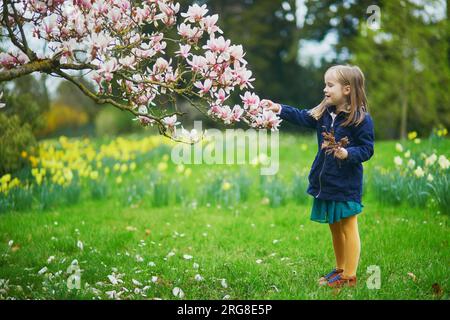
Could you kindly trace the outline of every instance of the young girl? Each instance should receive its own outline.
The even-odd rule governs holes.
[[[363,169],[362,162],[369,160],[374,152],[374,138],[373,121],[368,112],[368,108],[364,85],[364,75],[357,66],[336,65],[328,69],[325,74],[324,100],[313,109],[299,109],[275,103],[269,100],[263,100],[267,108],[279,114],[281,118],[295,124],[316,129],[319,148],[308,177],[309,183],[307,193],[313,196],[314,200],[311,215],[311,220],[323,223],[328,223],[331,231],[336,264],[333,270],[319,279],[319,284],[332,287],[355,286],[357,281],[356,275],[360,253],[360,241],[357,220],[357,214],[361,212],[363,206],[361,202],[363,179]],[[350,141],[345,148],[339,147],[334,153],[328,154],[321,148],[324,138],[321,134],[334,131],[336,142],[345,137]]]

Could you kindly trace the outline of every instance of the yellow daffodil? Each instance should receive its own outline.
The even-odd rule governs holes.
[[[422,178],[425,174],[425,173],[421,167],[419,165],[414,172],[415,175],[420,178],[421,176]]]
[[[65,168],[63,172],[63,175],[65,179],[69,182],[72,181],[73,177],[73,173],[71,169]]]
[[[176,172],[180,174],[183,173],[183,172],[185,168],[183,164],[179,164],[178,166],[177,164],[176,171]]]
[[[425,166],[431,166],[436,162],[438,158],[436,154],[433,153],[433,154],[425,159]]]
[[[0,182],[2,182],[9,183],[7,182],[11,181],[11,174],[5,174],[0,180]]]
[[[58,184],[62,186],[64,185],[66,181],[64,177],[63,176],[59,177],[59,178],[57,182]]]
[[[440,167],[445,170],[449,168],[450,166],[450,162],[446,157],[445,155],[440,155],[438,161]]]
[[[160,171],[165,171],[168,167],[167,162],[160,162],[157,167],[157,170]]]
[[[446,136],[448,132],[447,129],[442,126],[441,126],[438,128],[433,129],[433,131],[438,137],[442,137]]]
[[[408,134],[408,139],[410,140],[414,140],[417,136],[417,132],[415,131],[410,132]]]
[[[224,181],[222,185],[222,190],[226,191],[230,189],[231,188],[231,184],[229,182],[225,181]]]
[[[39,174],[35,176],[36,182],[39,186],[40,184],[41,186],[43,178],[41,174],[40,176]]]
[[[92,171],[90,174],[90,178],[93,180],[97,180],[99,176],[98,171]]]
[[[415,166],[415,161],[412,159],[411,158],[408,162],[407,166],[409,167],[407,168],[413,169]]]
[[[20,185],[20,180],[16,177],[10,182],[9,187],[10,189]]]
[[[397,155],[394,159],[394,162],[396,166],[401,166],[403,162],[402,158],[398,156]]]
[[[34,168],[37,167],[38,163],[38,159],[36,157],[32,156],[30,156],[29,159],[30,162],[32,167]]]

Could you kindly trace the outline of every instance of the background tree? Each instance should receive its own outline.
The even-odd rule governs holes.
[[[320,1],[314,0],[305,0],[305,5],[307,9],[304,26],[302,34],[302,38],[310,40],[323,41],[327,35],[332,34],[336,37],[336,43],[333,47],[336,57],[332,63],[347,63],[352,52],[351,49],[354,38],[358,36],[359,32],[359,27],[361,23],[365,23],[367,19],[367,8],[372,5],[376,5],[383,10],[383,2],[379,0],[324,0]]]
[[[10,83],[8,87],[2,86],[0,89],[4,94],[2,100],[6,105],[0,112],[0,175],[4,173],[11,172],[19,169],[27,164],[23,157],[23,151],[29,153],[36,144],[35,132],[43,128],[44,124],[42,115],[49,107],[49,99],[45,81],[36,79],[34,76],[29,75],[24,77],[17,79]]]
[[[448,20],[443,17],[437,18],[439,1],[430,1],[422,3],[405,1],[384,1],[381,13],[381,30],[370,30],[366,24],[361,24],[358,35],[349,47],[352,53],[351,62],[361,66],[366,75],[369,98],[379,138],[406,138],[407,132],[414,130],[426,136],[434,127],[440,124],[448,127],[450,123],[450,98],[447,91],[450,86],[450,73],[448,59],[449,42],[446,41]]]

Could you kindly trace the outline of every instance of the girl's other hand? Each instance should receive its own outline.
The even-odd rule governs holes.
[[[347,158],[348,157],[348,153],[346,149],[344,148],[339,148],[336,152],[335,150],[335,154],[334,154],[336,158],[342,159],[342,160]]]
[[[262,101],[261,99],[261,104],[265,109],[270,110],[276,113],[280,113],[279,112],[281,108],[281,105],[273,102],[273,101],[267,99],[263,99]]]

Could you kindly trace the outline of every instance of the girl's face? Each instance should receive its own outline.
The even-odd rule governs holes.
[[[350,86],[343,86],[336,80],[335,72],[330,71],[325,73],[325,85],[324,92],[327,104],[332,105],[341,106],[347,102],[347,97],[350,93]]]

